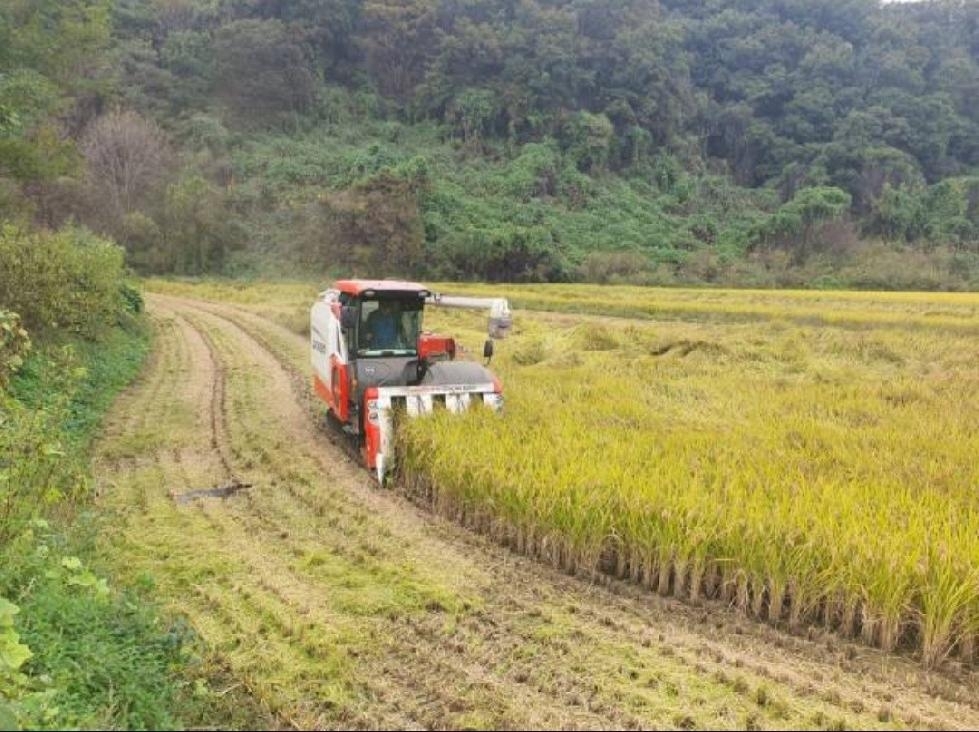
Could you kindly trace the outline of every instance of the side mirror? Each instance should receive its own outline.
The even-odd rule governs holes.
[[[356,328],[358,317],[357,308],[353,306],[343,306],[341,309],[340,324],[342,329],[348,331]]]
[[[492,340],[487,339],[484,343],[483,353],[483,357],[488,360],[492,358],[494,350],[494,345]]]

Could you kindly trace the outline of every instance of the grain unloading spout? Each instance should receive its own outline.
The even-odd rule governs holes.
[[[511,312],[507,298],[486,298],[450,295],[433,293],[426,301],[437,306],[472,309],[483,309],[489,312],[488,334],[491,339],[503,339],[510,330],[513,324]]]

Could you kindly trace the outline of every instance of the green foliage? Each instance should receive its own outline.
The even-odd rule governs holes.
[[[454,131],[462,137],[465,145],[471,149],[478,150],[484,137],[492,132],[494,121],[501,111],[496,95],[488,89],[466,88],[449,104],[446,114],[446,119],[452,126]]]
[[[31,348],[31,342],[27,331],[21,327],[19,314],[0,309],[0,391],[7,386],[10,377],[23,365],[24,358]]]
[[[77,340],[71,348],[42,342],[0,397],[0,546],[5,560],[0,565],[0,724],[5,728],[45,728],[154,729],[179,727],[174,711],[180,686],[174,673],[188,665],[191,634],[184,625],[162,623],[158,610],[140,597],[114,589],[91,562],[91,536],[108,528],[83,512],[91,493],[87,448],[99,422],[117,392],[134,377],[148,349],[144,331],[115,329],[98,344]]]
[[[602,172],[607,164],[614,136],[614,128],[610,120],[603,114],[591,114],[585,111],[580,111],[569,119],[563,131],[562,140],[566,146],[569,155],[579,169],[591,172]]]
[[[790,2],[597,0],[487,0],[483,2],[311,0],[290,3],[243,0],[145,3],[101,0],[14,0],[0,9],[0,215],[38,218],[53,228],[72,219],[121,242],[133,267],[148,273],[238,272],[255,266],[287,272],[317,264],[460,277],[562,278],[586,275],[582,263],[593,253],[634,251],[668,276],[715,272],[762,246],[789,247],[793,267],[826,250],[852,249],[853,232],[907,242],[929,252],[948,245],[968,252],[977,238],[970,194],[940,186],[979,170],[979,112],[974,33],[979,12],[971,3]],[[184,150],[180,170],[158,165],[158,185],[108,216],[103,194],[87,194],[94,167],[75,152],[75,141],[99,111],[117,104],[158,122]],[[797,194],[830,186],[849,195],[848,215],[806,222]],[[426,160],[425,185],[408,184],[399,166],[413,158]],[[109,65],[118,72],[110,90]]]
[[[4,598],[0,597],[0,680],[5,686],[13,681],[12,677],[31,656],[31,652],[27,646],[19,642],[19,636],[14,627],[14,617],[19,611],[18,607]]]
[[[70,339],[60,346],[50,342],[41,347],[36,347],[19,372],[11,381],[10,390],[14,398],[29,411],[48,413],[51,426],[57,424],[64,446],[72,451],[84,450],[116,393],[132,379],[150,348],[143,321],[137,320],[133,325],[108,331],[97,341]]]
[[[555,197],[559,192],[562,169],[562,158],[555,145],[549,142],[543,143],[531,143],[521,147],[518,153],[500,176],[501,180],[500,192],[524,204],[534,198]]]
[[[14,621],[16,615],[21,609],[0,595],[0,727],[7,729],[16,729],[20,727],[23,715],[22,707],[29,703],[37,704],[39,695],[31,693],[29,677],[21,671],[22,667],[33,655],[29,647],[22,643]]]
[[[21,136],[0,137],[0,174],[6,174],[17,180],[26,182],[49,181],[59,176],[77,172],[79,161],[74,144],[61,138],[55,127],[45,124]]]
[[[205,114],[197,114],[192,116],[185,128],[186,139],[193,150],[207,149],[213,153],[221,153],[226,150],[229,140],[229,133],[226,127],[215,117]]]
[[[190,175],[179,180],[167,189],[160,224],[149,221],[137,222],[147,230],[140,233],[142,239],[133,242],[133,264],[144,271],[154,272],[171,271],[183,274],[196,274],[221,270],[228,254],[239,248],[242,237],[240,226],[225,217],[223,193],[200,175]]]
[[[947,241],[959,245],[971,244],[974,250],[979,250],[979,177],[947,178],[928,189],[924,203],[927,214],[927,221],[925,225],[925,236],[934,241]]]
[[[436,19],[437,4],[435,0],[418,0],[406,4],[398,0],[377,0],[363,5],[357,26],[351,40],[358,46],[363,58],[363,69],[369,75],[370,81],[385,95],[406,103],[424,76],[427,65],[437,52]]]
[[[129,592],[113,592],[106,581],[74,555],[66,554],[59,534],[37,527],[32,533],[31,552],[25,555],[12,573],[8,567],[0,577],[1,583],[18,593],[21,612],[18,617],[19,637],[30,649],[30,660],[22,668],[20,699],[15,695],[13,709],[22,728],[83,728],[160,729],[176,727],[173,710],[176,688],[172,676],[173,665],[187,662],[186,645],[192,636],[181,626],[167,627],[159,622],[156,609]]]
[[[233,22],[218,29],[214,36],[214,90],[228,107],[227,124],[239,128],[273,128],[294,122],[295,116],[311,109],[314,93],[314,78],[302,47],[292,39],[285,25],[277,20],[259,20],[248,19]]]
[[[600,252],[592,252],[587,255],[579,268],[580,278],[587,282],[606,284],[641,284],[650,267],[650,260],[637,251],[624,251]]]
[[[124,307],[129,313],[136,315],[144,311],[144,301],[141,292],[133,286],[127,283],[120,284],[120,292]]]
[[[875,204],[872,218],[868,228],[891,240],[913,241],[923,235],[925,213],[920,196],[912,189],[885,185],[879,198]]]
[[[0,68],[23,67],[34,69],[59,84],[70,81],[83,69],[100,60],[100,53],[107,45],[110,29],[108,0],[7,0],[0,9]]]
[[[0,76],[0,106],[7,111],[4,117],[6,123],[0,126],[0,135],[14,136],[34,128],[63,109],[65,103],[60,90],[56,84],[36,70],[29,68],[20,68]]]
[[[21,182],[34,184],[78,172],[78,160],[72,139],[66,139],[61,121],[71,106],[70,99],[74,94],[89,93],[94,86],[92,77],[107,64],[104,51],[109,39],[108,0],[11,0],[0,5],[0,182],[5,175]]]
[[[458,234],[444,243],[440,254],[447,272],[456,277],[494,282],[533,282],[560,281],[566,278],[567,265],[549,230],[539,226],[505,226],[492,230],[479,230]]]
[[[814,187],[800,189],[791,200],[783,205],[773,214],[760,223],[753,235],[757,243],[787,247],[804,247],[813,243],[814,239],[825,224],[839,219],[848,211],[851,201],[849,194],[839,188],[831,187]]]
[[[88,492],[89,485],[84,464],[76,457],[68,454],[61,428],[68,419],[69,391],[52,390],[52,394],[42,408],[32,408],[6,395],[0,395],[4,407],[0,417],[0,545],[10,542],[33,520],[43,516],[64,502],[78,500]],[[66,371],[62,379],[72,389],[84,376],[84,370],[79,368],[66,353],[58,362]]]
[[[13,109],[9,104],[0,105],[0,135],[7,136],[12,134],[21,128],[21,121],[19,113]]]
[[[115,323],[120,313],[119,283],[123,274],[123,251],[118,247],[83,230],[67,229],[54,233],[30,233],[12,226],[5,226],[0,231],[0,292],[5,293],[5,305],[20,314],[29,330],[58,328],[89,337],[95,336],[105,325]]]
[[[329,262],[336,266],[367,276],[382,271],[389,275],[409,276],[421,270],[424,233],[419,208],[419,199],[428,185],[424,160],[410,160],[365,178],[343,193],[324,196],[301,211],[307,227],[296,243],[302,258],[312,264]]]
[[[213,72],[214,58],[214,48],[207,33],[195,30],[177,30],[167,35],[165,42],[160,52],[162,66],[178,77],[186,78],[188,84],[197,83],[203,85],[209,81]]]
[[[979,252],[979,176],[947,178],[929,187],[897,187],[886,186],[875,206],[867,225],[867,229],[890,240],[909,242],[924,240],[934,246],[947,243],[958,249]]]

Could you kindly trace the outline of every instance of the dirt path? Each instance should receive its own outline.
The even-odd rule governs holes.
[[[115,405],[95,464],[103,504],[120,515],[113,548],[125,573],[154,584],[157,595],[186,617],[213,650],[213,660],[281,725],[302,728],[907,728],[975,729],[979,724],[979,676],[954,667],[927,674],[911,660],[887,656],[818,632],[799,638],[743,619],[720,605],[692,607],[617,583],[595,584],[555,572],[423,511],[401,497],[374,487],[366,470],[353,463],[316,425],[306,391],[306,340],[242,308],[154,295],[148,300],[156,335],[154,353],[140,381]],[[250,484],[223,497],[179,498],[191,492],[234,484]]]

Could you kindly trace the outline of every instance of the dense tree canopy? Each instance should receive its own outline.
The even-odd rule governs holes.
[[[826,250],[813,242],[831,221],[838,242],[868,237],[979,254],[979,4],[966,0],[879,4],[876,0],[216,0],[11,0],[0,7],[0,215],[30,215],[52,224],[71,218],[123,239],[139,266],[199,270],[228,265],[227,253],[248,250],[252,263],[273,252],[299,262],[328,253],[334,266],[373,266],[390,245],[365,241],[386,232],[418,257],[394,257],[396,269],[453,276],[567,277],[580,265],[602,270],[590,253],[605,250],[612,261],[677,265],[701,257],[740,257],[775,247],[793,251],[796,261]],[[82,188],[101,174],[91,148],[96,117],[127,114],[125,130],[154,129],[155,149],[173,150],[179,158],[159,167],[140,191],[160,191],[110,206],[90,204]],[[174,217],[188,180],[225,213],[187,225]],[[817,225],[788,226],[798,208],[832,201],[832,214]],[[429,168],[423,186],[408,168],[420,156]],[[372,214],[357,218],[348,207],[369,200]],[[102,149],[120,149],[126,141],[101,139]],[[310,242],[317,223],[326,220],[319,242]]]

